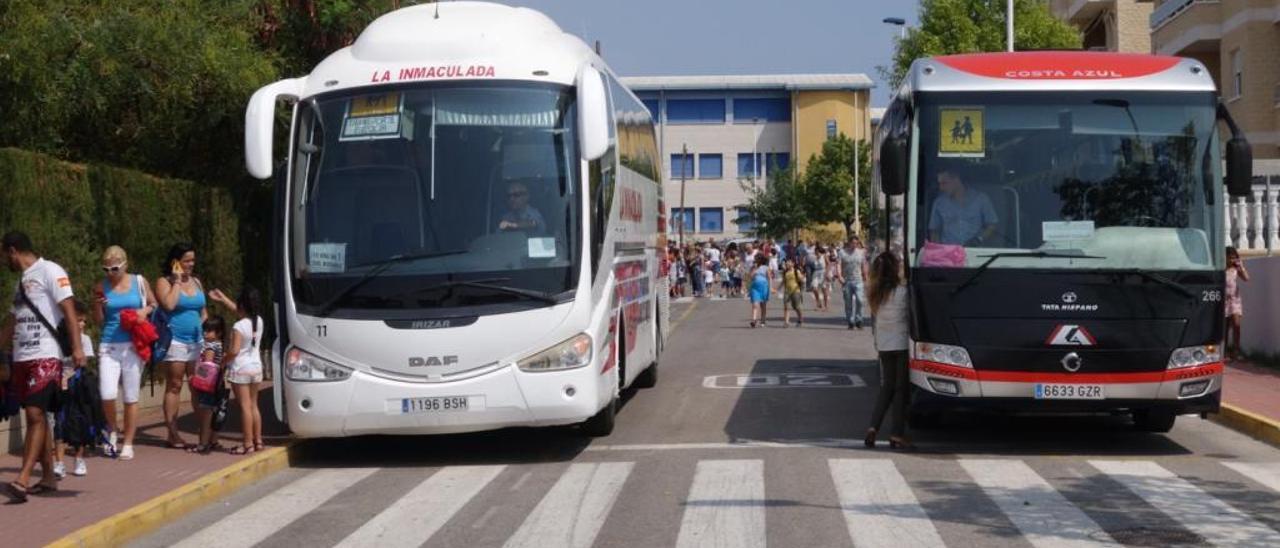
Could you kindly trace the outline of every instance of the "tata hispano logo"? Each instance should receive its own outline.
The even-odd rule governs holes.
[[[1060,296],[1060,303],[1056,302],[1044,303],[1040,305],[1042,311],[1051,312],[1093,312],[1099,309],[1099,304],[1080,303],[1077,293],[1073,291],[1067,291]]]
[[[1077,293],[1068,291],[1062,295],[1062,302],[1065,304],[1074,304],[1077,300]]]

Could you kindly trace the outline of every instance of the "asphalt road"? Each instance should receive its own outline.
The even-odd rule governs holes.
[[[138,546],[525,546],[731,547],[956,546],[1280,546],[1280,451],[1196,417],[1182,417],[1169,435],[1142,434],[1117,418],[963,418],[937,430],[911,432],[920,450],[910,454],[861,447],[878,380],[870,331],[849,331],[836,313],[814,314],[803,328],[784,329],[775,317],[767,328],[749,329],[745,301],[703,301],[673,305],[672,317],[679,319],[663,359],[658,387],[627,394],[614,435],[591,441],[568,429],[521,429],[462,436],[407,438],[366,438],[309,443],[295,465],[134,543]]]

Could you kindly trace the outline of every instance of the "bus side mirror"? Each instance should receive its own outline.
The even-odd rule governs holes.
[[[909,167],[908,144],[906,139],[902,137],[892,137],[884,140],[881,145],[880,152],[880,184],[883,191],[886,195],[897,196],[906,192]]]
[[[578,128],[580,154],[584,160],[590,161],[600,159],[609,149],[609,115],[607,93],[601,73],[590,65],[584,65],[578,76],[577,92],[578,112]]]
[[[305,78],[295,78],[278,81],[263,87],[256,91],[251,98],[245,113],[245,155],[246,167],[252,176],[259,179],[267,179],[271,177],[273,169],[272,147],[274,142],[273,133],[275,122],[275,106],[278,99],[287,99],[295,101],[302,95],[305,87]]]
[[[1226,142],[1226,185],[1230,196],[1246,196],[1251,193],[1252,179],[1252,158],[1251,147],[1247,140],[1241,137],[1233,137]]]

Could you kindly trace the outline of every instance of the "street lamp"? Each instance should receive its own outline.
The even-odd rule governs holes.
[[[883,23],[894,25],[898,26],[900,30],[900,39],[905,39],[906,20],[902,18],[894,17],[887,17],[882,20]]]

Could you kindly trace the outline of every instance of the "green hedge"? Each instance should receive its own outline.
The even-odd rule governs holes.
[[[154,282],[170,246],[179,241],[193,242],[197,253],[196,273],[207,289],[221,288],[233,297],[245,279],[265,290],[265,270],[257,276],[262,280],[246,277],[242,267],[246,262],[240,243],[243,234],[262,233],[260,228],[241,227],[241,219],[264,218],[259,215],[243,215],[236,209],[259,205],[248,196],[264,194],[259,190],[237,197],[227,188],[205,186],[182,180],[159,178],[135,171],[103,166],[72,164],[44,155],[16,149],[0,149],[0,233],[19,229],[31,236],[37,253],[62,265],[70,274],[76,295],[87,302],[93,285],[103,279],[100,257],[106,246],[121,245],[128,252],[130,271],[141,273]],[[18,275],[0,268],[0,316],[8,313]],[[264,255],[265,249],[253,250]]]

